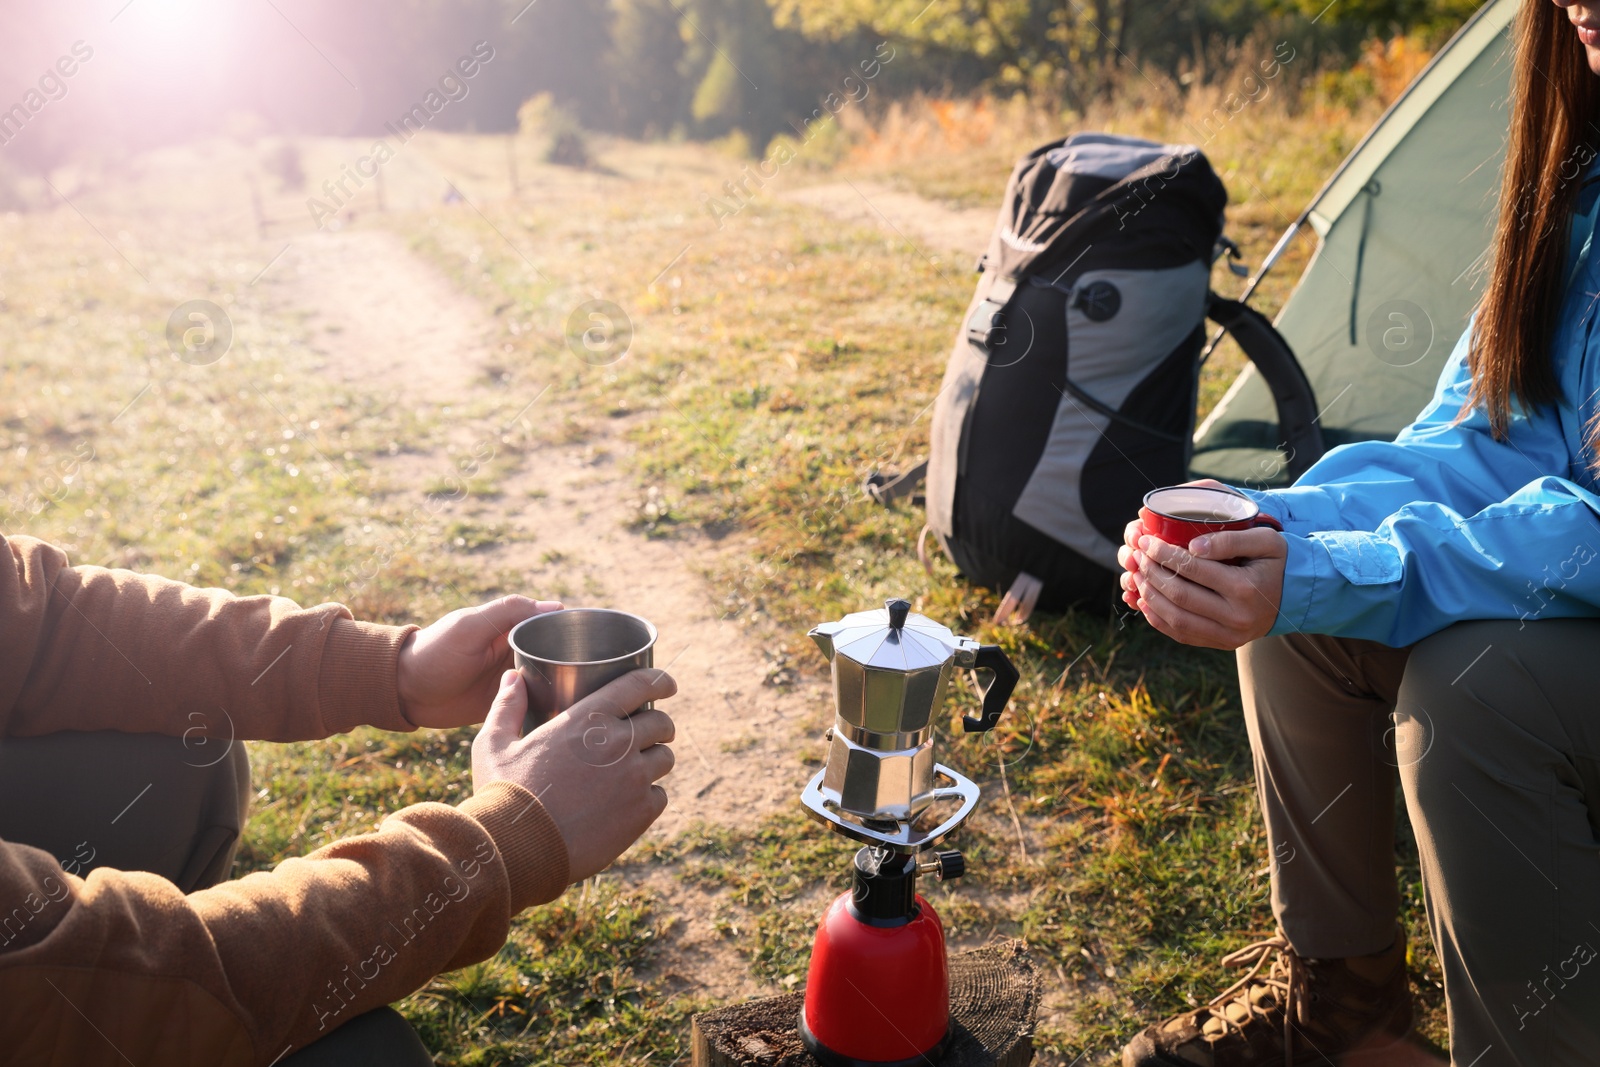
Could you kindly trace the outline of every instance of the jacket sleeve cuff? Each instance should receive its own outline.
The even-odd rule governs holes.
[[[537,798],[521,786],[503,780],[492,783],[458,806],[460,810],[476,819],[486,829],[502,859],[509,880],[512,915],[532,906],[550,902],[561,895],[569,883],[569,859],[567,846],[556,824]]]
[[[1338,506],[1320,486],[1308,485],[1272,490],[1238,490],[1258,504],[1262,511],[1277,519],[1287,533],[1307,534],[1324,530],[1343,529],[1349,525],[1340,515]]]
[[[1321,531],[1308,536],[1284,535],[1288,548],[1279,616],[1269,635],[1299,632],[1365,639],[1400,648],[1432,630],[1415,631],[1420,615],[1407,622],[1399,615],[1407,569],[1401,546],[1382,534],[1358,531]]]
[[[1309,537],[1285,532],[1284,537],[1288,549],[1278,615],[1268,636],[1277,636],[1311,630],[1313,614],[1317,604],[1320,584],[1324,586],[1334,573],[1327,563],[1325,550]]]
[[[400,648],[415,626],[397,627],[334,617],[323,648],[319,672],[318,693],[320,716],[327,734],[344,733],[363,724],[394,731],[411,731],[417,727],[402,715],[397,689],[397,667]]]

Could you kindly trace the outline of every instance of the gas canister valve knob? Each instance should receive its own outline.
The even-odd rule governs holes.
[[[930,873],[940,882],[963,876],[966,870],[964,856],[959,850],[941,850],[928,855],[919,862],[918,868],[921,873]]]

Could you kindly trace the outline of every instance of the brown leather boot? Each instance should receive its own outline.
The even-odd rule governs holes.
[[[1205,1006],[1149,1027],[1124,1048],[1123,1067],[1286,1067],[1290,1065],[1339,1062],[1338,1056],[1392,1044],[1411,1030],[1412,1007],[1405,961],[1405,936],[1398,932],[1393,946],[1376,956],[1329,960],[1304,959],[1296,954],[1282,934],[1250,945],[1222,958],[1223,966],[1249,968],[1244,976]]]

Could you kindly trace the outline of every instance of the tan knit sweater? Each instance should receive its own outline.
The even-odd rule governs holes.
[[[45,851],[0,841],[0,917],[12,920],[0,952],[0,1064],[267,1065],[365,1011],[403,997],[437,974],[486,958],[501,947],[515,913],[559,896],[568,880],[567,849],[554,823],[529,791],[502,781],[457,806],[423,802],[388,816],[375,832],[342,840],[275,868],[185,896],[161,876],[105,869],[74,878]],[[303,609],[281,597],[241,597],[126,571],[70,566],[62,552],[33,538],[0,538],[0,737],[99,730],[184,734],[191,712],[227,708],[241,738],[285,741],[323,738],[364,724],[409,732],[396,692],[396,655],[409,629],[356,622],[339,604]]]

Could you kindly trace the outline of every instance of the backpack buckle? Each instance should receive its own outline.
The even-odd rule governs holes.
[[[1003,313],[1016,289],[1017,283],[1012,279],[996,278],[985,296],[974,308],[965,325],[965,333],[968,340],[988,352],[1005,344]]]

